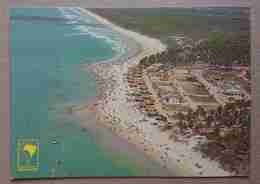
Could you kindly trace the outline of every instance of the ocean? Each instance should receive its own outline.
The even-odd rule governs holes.
[[[85,104],[96,95],[96,85],[94,76],[83,68],[81,64],[89,64],[110,59],[119,54],[123,54],[126,50],[122,45],[120,35],[104,25],[100,25],[94,18],[87,15],[79,8],[10,8],[10,27],[11,79],[11,172],[13,177],[18,178],[72,177],[91,176],[135,176],[152,174],[149,160],[146,161],[146,169],[138,167],[134,163],[144,159],[140,156],[135,162],[126,154],[119,154],[118,150],[106,150],[105,146],[98,144],[94,136],[87,130],[81,127],[77,117],[70,116],[65,112],[68,107]],[[21,171],[17,168],[20,162],[18,158],[21,151],[17,143],[22,140],[36,140],[39,147],[37,169],[33,171],[29,170]]]

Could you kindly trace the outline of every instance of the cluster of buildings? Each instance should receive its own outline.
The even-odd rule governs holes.
[[[130,68],[126,78],[131,91],[130,96],[134,96],[133,100],[137,103],[137,108],[148,115],[160,120],[167,121],[173,120],[179,112],[186,114],[191,110],[196,111],[200,106],[206,110],[218,109],[219,105],[223,105],[230,101],[230,98],[235,99],[241,99],[245,97],[245,91],[239,80],[236,80],[236,75],[233,70],[228,70],[232,73],[228,73],[224,70],[214,70],[206,66],[197,65],[195,66],[183,66],[165,67],[167,64],[158,62],[147,66],[139,65]]]
[[[211,84],[215,86],[218,90],[217,91],[218,95],[222,97],[223,101],[228,102],[228,101],[239,100],[243,98],[250,98],[250,94],[246,91],[242,85],[243,79],[239,79],[239,72],[232,70],[227,71],[219,70],[214,70],[210,69],[212,70],[205,70],[203,74],[204,78]]]
[[[194,41],[190,38],[182,35],[179,35],[171,37],[176,41],[176,43],[179,47],[183,49],[188,48],[192,49],[194,44]]]
[[[146,69],[146,74],[148,78],[148,82],[150,82],[153,89],[162,106],[163,109],[169,113],[172,113],[181,110],[187,109],[187,103],[183,97],[180,93],[175,85],[175,81],[174,76],[172,72],[174,69],[169,70],[160,68],[161,64],[154,64],[156,65],[152,65]]]
[[[153,64],[147,68],[145,73],[149,80],[146,82],[150,83],[161,105],[163,110],[170,116],[175,114],[179,112],[186,113],[191,109],[196,110],[200,106],[209,109],[215,108],[219,105],[212,95],[208,91],[203,84],[198,81],[195,76],[192,75],[192,70],[185,67],[176,66],[175,68],[168,69],[163,69],[161,64]]]
[[[132,67],[131,69],[130,67],[126,77],[130,90],[129,88],[129,95],[130,99],[134,101],[136,105],[135,107],[139,110],[147,115],[147,116],[152,117],[158,120],[165,121],[168,119],[158,112],[157,103],[153,95],[148,88],[143,75],[143,69],[139,67]]]

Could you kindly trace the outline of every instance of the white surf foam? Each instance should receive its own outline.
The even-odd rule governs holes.
[[[115,32],[110,28],[105,26],[103,27],[97,27],[89,25],[83,25],[85,24],[84,23],[89,24],[99,24],[95,19],[95,18],[89,15],[87,11],[85,11],[85,9],[78,7],[59,7],[58,9],[62,15],[63,16],[68,19],[68,20],[67,24],[71,24],[71,25],[75,24],[75,26],[73,29],[73,33],[67,34],[64,36],[72,36],[87,35],[92,36],[98,39],[102,39],[104,41],[108,44],[110,44],[113,50],[119,55],[123,54],[126,50],[126,48],[124,48],[124,44],[122,44],[122,40],[120,38],[120,34],[116,32]],[[79,22],[83,23],[84,24],[79,25],[76,23],[80,23]]]

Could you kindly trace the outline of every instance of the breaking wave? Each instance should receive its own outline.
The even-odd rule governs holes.
[[[71,36],[88,35],[92,36],[98,39],[101,39],[107,43],[111,45],[112,49],[119,55],[123,54],[126,50],[126,49],[123,44],[121,39],[121,35],[113,30],[107,26],[101,27],[97,26],[90,26],[92,25],[99,24],[95,18],[89,15],[85,9],[84,8],[76,7],[60,7],[58,9],[62,16],[66,18],[67,20],[67,24],[74,25],[72,33],[65,34],[65,36]]]

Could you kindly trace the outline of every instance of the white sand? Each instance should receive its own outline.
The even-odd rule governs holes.
[[[110,67],[96,67],[96,74],[105,79],[109,79],[113,81],[115,87],[106,91],[104,100],[98,102],[98,108],[103,121],[105,125],[111,127],[114,132],[121,136],[125,137],[139,148],[144,150],[146,154],[150,156],[155,160],[159,161],[162,165],[171,170],[178,176],[230,176],[231,173],[224,171],[217,162],[202,157],[201,153],[193,151],[192,147],[197,144],[198,140],[193,137],[192,139],[186,139],[185,142],[175,141],[169,138],[169,132],[161,132],[158,127],[151,124],[157,120],[150,119],[140,112],[134,107],[134,102],[127,102],[127,92],[130,90],[127,83],[124,79],[124,75],[126,74],[129,67],[138,63],[141,58],[166,50],[166,46],[156,39],[151,38],[132,31],[127,30],[113,24],[106,19],[84,9],[82,11],[96,18],[101,23],[111,26],[111,28],[132,39],[139,43],[142,47],[142,51],[134,57],[130,58],[129,61],[119,64],[110,65]],[[195,165],[199,163],[200,169]],[[147,121],[143,121],[145,117]]]

